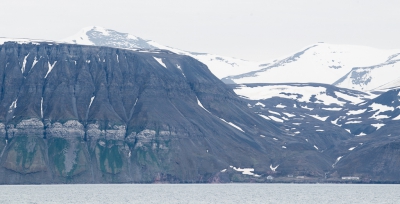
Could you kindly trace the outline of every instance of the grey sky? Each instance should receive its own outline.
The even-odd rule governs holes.
[[[132,34],[146,39],[150,39],[162,44],[185,50],[211,53],[251,60],[261,61],[290,54],[313,43],[323,41],[327,43],[365,45],[380,48],[400,48],[400,0],[200,0],[146,0],[141,1],[111,0],[0,0],[0,37],[21,37],[58,40],[74,34],[84,27],[94,25]]]

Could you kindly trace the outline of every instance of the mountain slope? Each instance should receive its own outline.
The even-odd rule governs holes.
[[[331,85],[314,83],[254,84],[232,85],[234,91],[215,77],[206,66],[189,56],[178,55],[171,51],[156,48],[140,49],[117,49],[106,46],[85,46],[25,39],[14,42],[4,39],[0,47],[0,127],[0,183],[8,184],[21,183],[96,183],[129,182],[217,182],[247,181],[268,182],[270,174],[278,182],[316,182],[327,181],[340,182],[342,176],[358,176],[365,182],[396,182],[399,168],[398,153],[399,90],[390,90],[378,95],[336,87]],[[127,36],[137,43],[149,43],[145,40]],[[389,61],[396,60],[398,56],[392,55]],[[394,79],[391,84],[398,83]]]
[[[239,74],[259,69],[266,65],[259,63],[238,59],[211,54],[203,53],[190,52],[177,49],[162,45],[150,40],[143,39],[130,34],[122,33],[109,29],[96,26],[84,28],[76,34],[61,41],[75,44],[88,45],[105,46],[118,48],[131,49],[158,49],[169,50],[175,53],[190,56],[207,65],[214,75],[221,79],[231,74]]]
[[[316,150],[304,140],[287,135],[281,125],[264,119],[247,108],[246,103],[209,71],[205,65],[190,57],[175,54],[168,51],[135,51],[105,47],[50,43],[24,43],[6,42],[0,46],[0,114],[0,168],[0,183],[6,184],[49,183],[191,182],[267,181],[268,175],[284,177],[288,174],[305,175],[313,179],[321,177],[333,161],[330,157]],[[298,159],[303,162],[292,162]]]
[[[400,50],[381,50],[368,47],[319,43],[307,48],[291,56],[281,60],[277,60],[263,68],[255,71],[223,78],[223,82],[240,84],[247,83],[319,83],[332,84],[344,88],[360,90],[369,90],[376,88],[396,79],[398,68],[398,57]]]
[[[266,63],[258,63],[227,57],[204,53],[199,53],[184,51],[159,44],[153,41],[143,39],[130,34],[122,33],[112,30],[94,26],[85,28],[75,35],[63,40],[68,43],[88,45],[104,46],[128,49],[159,49],[168,50],[178,54],[188,55],[206,64],[212,72],[215,75],[223,81],[229,84],[234,83],[238,84],[249,83],[319,83],[332,84],[344,88],[366,91],[378,89],[380,87],[385,88],[392,88],[391,81],[398,80],[397,75],[400,50],[382,50],[363,46],[343,45],[338,45],[322,43],[318,43],[310,46],[301,51],[283,59],[276,60]]]
[[[310,125],[320,121],[332,126],[336,126],[355,136],[365,136],[383,128],[393,120],[397,120],[400,113],[399,94],[399,89],[393,89],[378,95],[347,89],[339,88],[331,85],[321,84],[304,84],[296,83],[294,84],[252,84],[232,85],[236,93],[242,97],[250,100],[248,105],[255,113],[260,114],[265,118],[285,125],[290,134],[298,135],[303,132],[298,129],[316,129]],[[317,119],[308,125],[302,121],[309,118]],[[325,129],[319,128],[319,132],[324,132],[328,129],[337,128],[335,127],[326,127]]]
[[[318,151],[330,158],[330,167],[325,173],[326,181],[338,182],[338,180],[356,182],[375,182],[396,183],[400,181],[398,177],[400,167],[399,152],[399,136],[400,108],[399,89],[390,90],[379,95],[370,95],[365,93],[324,84],[296,84],[251,84],[231,85],[238,94],[247,99],[248,107],[266,120],[275,122],[284,126],[286,133],[296,138],[301,138]]]
[[[390,59],[385,62],[372,66],[366,67],[359,67],[353,68],[350,72],[340,79],[332,84],[340,87],[347,87],[358,90],[363,90],[376,91],[388,89],[395,88],[399,86],[399,76],[396,74],[399,73],[400,67],[400,60],[394,60]]]

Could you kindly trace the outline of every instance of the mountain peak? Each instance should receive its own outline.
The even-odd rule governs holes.
[[[127,33],[118,32],[114,30],[108,29],[98,26],[90,26],[82,29],[76,34],[63,40],[68,43],[76,44],[89,45],[103,46],[120,48],[129,49],[155,49],[156,47],[150,44],[148,40],[143,39]]]
[[[388,49],[378,49],[366,46],[354,45],[346,45],[323,43],[315,43],[285,58],[274,61],[258,70],[238,75],[233,75],[225,78],[222,80],[239,84],[244,83],[317,83],[326,83],[335,85],[344,88],[360,90],[371,90],[392,81],[396,86],[397,72],[400,60],[400,50]]]
[[[186,51],[162,45],[154,41],[141,38],[127,33],[123,33],[97,26],[90,26],[82,29],[76,34],[68,38],[64,39],[64,42],[75,44],[90,45],[111,47],[127,49],[139,49],[152,50],[156,49],[167,50],[179,54],[190,56],[198,60],[207,65],[212,72],[219,78],[226,77],[233,74],[239,74],[260,69],[260,66],[265,63],[254,62],[228,57],[205,53],[191,52]]]

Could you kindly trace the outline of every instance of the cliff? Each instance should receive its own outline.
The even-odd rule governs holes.
[[[274,144],[273,137],[283,137],[288,141],[297,141],[283,133],[281,128],[251,112],[243,101],[228,87],[211,74],[206,66],[190,57],[178,55],[167,51],[133,51],[113,48],[62,44],[40,43],[21,44],[9,42],[0,46],[0,122],[1,152],[0,183],[98,183],[121,182],[197,182],[230,181],[233,176],[223,176],[224,169],[231,170],[235,167],[255,168],[255,171],[266,172],[282,148]]]
[[[259,101],[246,100],[237,96],[230,87],[215,77],[204,64],[188,56],[178,55],[166,50],[131,50],[103,47],[51,43],[47,42],[22,43],[8,42],[0,46],[0,184],[77,183],[156,183],[161,182],[182,183],[246,182],[333,182],[369,182],[399,182],[398,141],[398,122],[394,121],[369,137],[353,137],[335,126],[329,126],[312,118],[303,118],[302,134],[292,134],[291,119],[286,118],[284,123],[267,120],[264,114],[274,114],[275,103],[294,108],[292,102],[277,98],[263,101],[265,106],[255,108]],[[398,92],[391,91],[387,100],[398,97]],[[324,128],[324,132],[315,132],[316,126]]]

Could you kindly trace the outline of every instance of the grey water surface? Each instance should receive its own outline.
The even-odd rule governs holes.
[[[0,203],[297,203],[396,203],[400,202],[400,185],[354,184],[89,184],[87,185],[6,185],[0,186]]]

